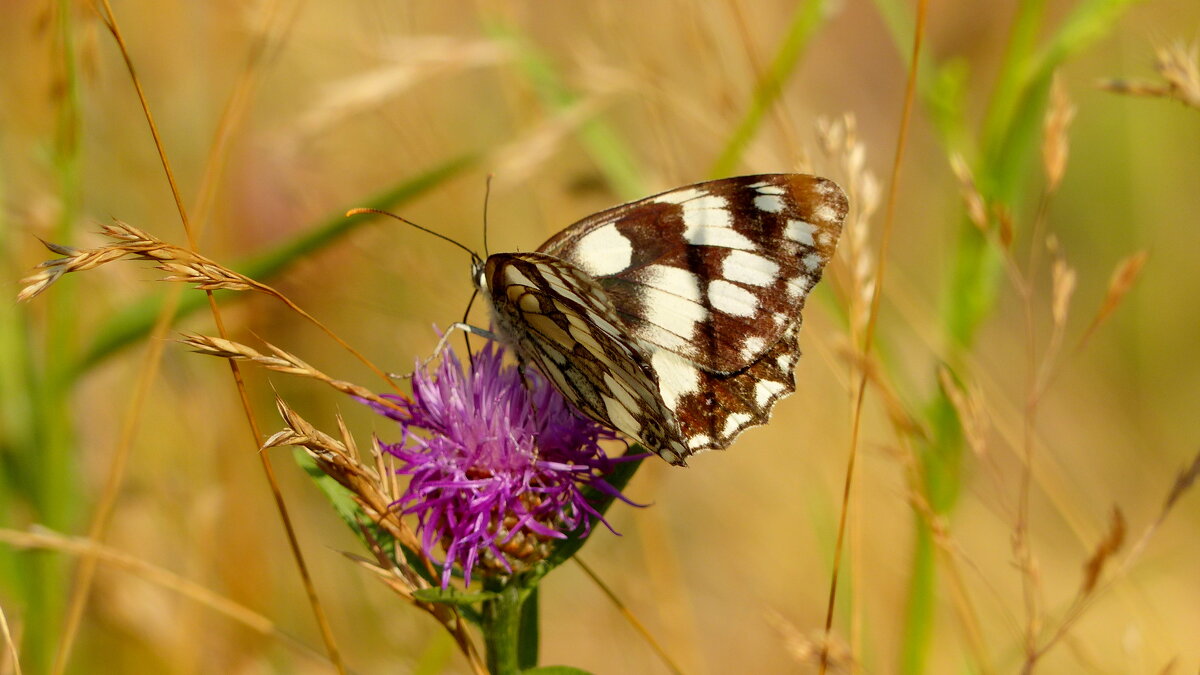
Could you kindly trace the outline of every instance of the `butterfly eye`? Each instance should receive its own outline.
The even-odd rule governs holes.
[[[474,286],[480,289],[486,289],[487,285],[485,275],[485,264],[482,259],[475,257],[472,262],[471,275]]]

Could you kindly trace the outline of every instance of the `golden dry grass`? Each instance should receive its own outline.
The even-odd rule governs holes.
[[[609,512],[620,538],[600,532],[581,555],[686,673],[808,672],[820,650],[857,377],[870,375],[831,652],[847,670],[900,672],[914,519],[930,521],[940,570],[927,672],[1012,672],[1067,626],[1038,663],[1039,672],[1194,672],[1200,660],[1199,502],[1183,472],[1200,446],[1195,408],[1200,374],[1197,239],[1200,132],[1194,50],[1184,46],[1200,22],[1200,7],[1162,2],[1137,5],[1061,70],[1039,151],[1024,164],[1030,195],[1014,209],[987,201],[960,149],[942,144],[932,111],[918,104],[904,164],[874,355],[858,357],[876,277],[880,203],[897,134],[906,65],[873,4],[848,2],[830,9],[739,164],[744,173],[810,168],[847,186],[854,207],[838,261],[806,309],[798,392],[778,406],[773,424],[745,435],[732,451],[697,457],[685,471],[647,462],[627,493],[653,507]],[[786,3],[652,3],[281,4],[269,15],[237,5],[142,3],[114,8],[198,236],[188,275],[255,254],[403,179],[464,153],[481,153],[475,166],[402,210],[402,215],[480,249],[484,175],[496,173],[488,211],[492,250],[531,250],[564,225],[625,198],[596,124],[628,150],[632,177],[650,192],[702,179],[739,122],[794,10]],[[156,338],[128,348],[86,373],[70,396],[78,512],[64,533],[26,532],[43,518],[18,498],[6,501],[0,616],[20,640],[26,619],[10,561],[31,546],[61,551],[70,562],[89,549],[99,562],[69,672],[328,672],[322,644],[225,365]],[[5,8],[0,37],[4,109],[0,177],[10,285],[46,257],[35,237],[95,250],[99,226],[115,217],[180,248],[188,243],[120,53],[89,5],[70,7],[79,71],[78,208],[70,241],[54,240],[54,224],[71,202],[55,164],[55,117],[66,99],[54,7],[20,2]],[[303,259],[270,284],[385,371],[407,372],[438,340],[430,325],[457,321],[471,291],[464,254],[400,224],[381,222]],[[269,451],[329,625],[347,665],[356,672],[470,672],[444,630],[338,551],[368,555],[283,448]],[[651,646],[581,570],[566,564],[543,582],[542,661],[599,672],[667,672]],[[925,51],[950,79],[962,63],[968,128],[981,124],[1014,8],[1005,3],[945,3],[932,6]],[[221,299],[230,338],[244,345],[278,344],[326,379],[382,387],[366,365],[268,294]],[[942,299],[964,213],[1003,251],[998,300],[972,348],[948,366]],[[317,382],[247,368],[245,380],[264,438],[283,426],[273,409],[275,391],[319,429],[337,429],[339,413],[363,448],[373,432],[394,440],[391,426]],[[923,405],[941,388],[966,429],[956,508],[940,514],[920,491],[920,444],[931,432]],[[148,265],[115,263],[70,279],[81,345],[130,300],[165,289]],[[101,546],[76,537],[87,532],[127,428],[130,453]],[[575,99],[554,102],[497,23],[543,51]],[[162,348],[161,366],[127,416],[149,347]],[[4,389],[6,435],[31,394]],[[35,327],[56,300],[57,285],[22,309]],[[1075,5],[1055,1],[1046,11],[1051,27]],[[184,327],[215,336],[206,312]],[[256,44],[266,57],[246,66]]]

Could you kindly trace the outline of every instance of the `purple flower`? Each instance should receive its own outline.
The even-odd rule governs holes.
[[[423,551],[435,560],[434,548],[440,544],[446,554],[441,586],[448,586],[454,562],[460,566],[467,585],[476,566],[491,574],[507,574],[528,569],[548,555],[551,541],[578,527],[589,533],[593,521],[607,522],[584,498],[580,488],[585,485],[620,498],[620,494],[602,479],[617,460],[607,458],[598,441],[616,438],[614,433],[578,413],[539,373],[526,368],[523,379],[516,367],[503,364],[504,349],[493,342],[474,355],[473,370],[465,375],[456,356],[449,348],[435,372],[416,371],[411,402],[390,395],[403,412],[373,403],[375,410],[401,423],[402,442],[382,447],[402,462],[398,473],[412,478],[399,502],[405,513],[416,514]]]

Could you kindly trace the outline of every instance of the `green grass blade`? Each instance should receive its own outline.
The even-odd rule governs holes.
[[[798,5],[789,24],[788,30],[774,58],[755,90],[748,109],[709,171],[709,177],[718,178],[734,173],[747,147],[759,129],[765,116],[782,92],[784,85],[798,66],[802,55],[812,36],[819,27],[824,16],[825,0],[808,0]]]
[[[497,20],[485,22],[485,30],[495,39],[507,45],[515,56],[518,70],[528,80],[546,107],[556,112],[562,112],[581,102],[579,94],[568,87],[551,60],[514,27]],[[647,187],[638,162],[618,133],[601,119],[593,118],[581,124],[577,131],[579,139],[619,197],[628,201],[646,195]]]
[[[371,218],[364,216],[346,218],[344,209],[330,215],[314,228],[262,255],[232,264],[233,270],[262,281],[268,281],[298,260],[335,242],[368,222]],[[165,300],[161,292],[134,302],[117,313],[96,331],[96,337],[70,373],[77,378],[124,347],[148,336]],[[448,161],[353,206],[390,209],[408,202],[432,190],[476,162],[475,155],[466,155]],[[208,305],[203,293],[188,293],[182,298],[175,316],[176,321]],[[219,293],[223,297],[233,294]]]

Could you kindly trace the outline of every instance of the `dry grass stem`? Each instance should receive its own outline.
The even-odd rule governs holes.
[[[852,208],[852,213],[844,225],[843,245],[838,248],[851,272],[849,301],[850,324],[855,343],[860,342],[865,330],[875,289],[875,262],[869,246],[871,220],[880,206],[881,193],[877,176],[866,167],[866,147],[857,136],[857,124],[855,115],[848,113],[837,119],[817,118],[816,133],[819,145],[826,157],[838,165]]]
[[[778,611],[770,609],[765,612],[766,621],[782,640],[784,648],[797,664],[808,666],[819,662],[823,656],[827,659],[829,669],[835,672],[851,672],[857,665],[850,651],[844,643],[832,635],[827,636],[819,635],[814,637],[806,634],[791,621]]]
[[[1111,517],[1109,529],[1107,534],[1096,547],[1092,555],[1084,565],[1084,576],[1079,593],[1081,597],[1090,594],[1095,588],[1107,563],[1111,559],[1124,543],[1126,532],[1126,525],[1124,517],[1119,508],[1114,506]]]
[[[395,482],[389,476],[363,463],[359,457],[356,445],[342,418],[338,415],[339,440],[315,428],[277,397],[276,405],[288,428],[272,435],[263,445],[263,449],[287,445],[297,446],[305,449],[321,471],[347,489],[365,516],[402,546],[421,555],[422,548],[415,534],[394,506],[399,497]],[[403,555],[390,555],[365,525],[360,524],[359,529],[376,557],[377,564],[350,555],[357,563],[369,569],[402,597],[435,618],[449,631],[476,673],[486,672],[464,623],[455,609],[445,604],[418,600],[413,591],[432,587],[416,570],[404,563]],[[377,440],[371,445],[375,467],[382,466],[382,449]],[[436,573],[432,563],[422,557],[430,574]]]
[[[358,454],[356,445],[342,418],[338,416],[340,440],[315,428],[277,397],[276,405],[288,428],[274,434],[262,444],[263,449],[288,445],[303,447],[322,472],[346,488],[365,516],[402,546],[421,555],[422,548],[416,535],[394,507],[399,497],[396,486],[389,475],[363,463]],[[390,555],[365,526],[361,523],[359,528],[376,558],[376,563],[352,556],[357,563],[369,569],[402,597],[434,617],[450,632],[476,672],[483,672],[478,653],[460,616],[454,608],[445,604],[419,600],[412,594],[417,590],[432,587],[416,570],[404,563],[403,555]],[[372,445],[373,463],[382,467],[382,448],[375,440]],[[432,562],[422,556],[429,573],[436,574]]]
[[[1101,88],[1117,93],[1137,96],[1167,98],[1175,99],[1193,108],[1200,109],[1200,42],[1189,44],[1179,41],[1170,45],[1157,48],[1154,67],[1164,82],[1157,83],[1140,80],[1108,79],[1098,83]]]
[[[987,233],[990,229],[987,203],[977,186],[972,172],[968,164],[961,154],[955,153],[950,156],[950,162],[952,170],[959,183],[960,192],[964,200],[969,220],[983,233]]]
[[[1068,131],[1076,113],[1076,108],[1069,99],[1063,79],[1057,73],[1054,78],[1050,94],[1050,103],[1044,121],[1044,130],[1042,150],[1043,166],[1047,177],[1046,193],[1055,192],[1061,182],[1067,161],[1069,148]]]
[[[79,249],[42,241],[48,249],[65,257],[42,262],[37,267],[37,272],[21,280],[22,288],[18,295],[18,301],[28,301],[39,294],[67,273],[89,270],[114,261],[129,257],[154,262],[158,268],[168,273],[164,280],[194,283],[198,289],[244,291],[253,289],[264,290],[262,285],[190,250],[164,242],[129,224],[117,221],[102,227],[100,234],[111,239],[113,243],[90,249]]]
[[[1200,453],[1198,453],[1189,467],[1183,471],[1178,475],[1171,488],[1165,501],[1161,512],[1160,519],[1172,510],[1177,502],[1195,483],[1200,474]]]
[[[0,608],[0,632],[3,636],[7,655],[7,660],[0,660],[0,672],[9,673],[16,675],[22,675],[22,670],[20,662],[20,655],[9,626],[6,614],[1,606]]]
[[[394,506],[399,496],[392,491],[388,481],[372,467],[364,464],[357,454],[353,442],[339,418],[339,427],[342,431],[343,440],[336,439],[318,430],[301,417],[277,396],[276,405],[288,428],[275,433],[263,443],[263,449],[288,445],[303,447],[316,462],[321,470],[351,492],[353,497],[369,518],[403,544],[415,551],[421,551],[419,540]],[[383,452],[376,442],[371,450],[376,454]]]
[[[1051,341],[1052,347],[1060,343],[1066,328],[1070,305],[1077,283],[1077,273],[1066,261],[1065,257],[1056,245],[1051,247],[1054,255],[1051,282],[1051,311],[1053,326]]]
[[[1003,251],[1010,251],[1014,238],[1014,221],[1011,210],[1005,205],[1001,203],[996,203],[992,209],[997,225],[997,236],[1000,244]]]
[[[190,599],[258,633],[278,639],[297,651],[322,662],[328,662],[327,658],[287,635],[269,618],[161,567],[152,564],[126,553],[83,537],[72,537],[40,527],[28,532],[0,528],[0,541],[24,548],[50,550],[77,556],[90,555],[112,567],[126,572],[142,580]]]
[[[964,387],[955,378],[949,369],[943,367],[938,370],[939,384],[956,413],[968,447],[981,465],[986,467],[997,491],[997,495],[1004,495],[1004,482],[995,458],[989,450],[988,439],[991,428],[990,420],[984,405],[983,394],[977,386]]]
[[[65,257],[44,262],[38,265],[38,271],[22,280],[23,289],[18,294],[18,301],[26,301],[39,294],[67,273],[87,270],[127,257],[155,262],[157,267],[168,274],[162,280],[191,283],[199,290],[259,291],[276,298],[319,328],[392,386],[396,387],[385,373],[280,292],[271,287],[231,270],[208,258],[181,247],[167,243],[129,224],[118,221],[111,225],[104,226],[100,233],[115,242],[93,249],[78,249],[45,242],[46,247]],[[337,381],[338,389],[358,396],[355,385]],[[235,354],[228,354],[226,358],[240,358]]]
[[[1158,515],[1145,529],[1121,562],[1120,566],[1101,584],[1102,569],[1124,542],[1126,527],[1123,516],[1118,509],[1114,508],[1108,533],[1100,543],[1084,566],[1084,578],[1079,592],[1053,634],[1039,648],[1028,653],[1024,672],[1029,672],[1038,659],[1067,636],[1070,630],[1090,605],[1118,580],[1126,575],[1143,553],[1151,540],[1182,497],[1195,483],[1200,474],[1200,453],[1196,454],[1189,466],[1177,475]]]
[[[1148,251],[1139,251],[1129,256],[1118,263],[1111,276],[1105,297],[1096,315],[1077,343],[1077,348],[1083,346],[1090,338],[1095,331],[1117,308],[1138,279],[1149,256]]]
[[[528,185],[530,178],[543,166],[550,162],[562,145],[571,141],[574,135],[580,128],[598,117],[603,109],[601,98],[590,97],[574,103],[564,110],[554,112],[511,142],[499,147],[491,153],[490,164],[495,167],[495,177],[493,181],[493,189],[500,191]]]
[[[575,555],[571,559],[608,599],[627,622],[646,642],[670,672],[680,675],[684,672],[657,639],[654,634],[603,579],[598,573],[582,560],[581,556]]]
[[[866,372],[868,380],[877,390],[885,411],[894,430],[905,437],[927,439],[928,433],[917,418],[910,413],[879,365],[875,360],[865,358],[862,352],[849,345],[838,348],[838,354],[858,372]]]
[[[511,52],[495,41],[443,36],[409,36],[384,44],[378,52],[389,62],[377,68],[325,85],[315,98],[316,104],[298,118],[289,135],[299,142],[306,142],[328,133],[330,128],[346,123],[356,116],[377,111],[402,94],[424,82],[474,68],[494,66],[511,59]]]
[[[272,355],[263,354],[248,346],[231,340],[196,334],[183,334],[180,342],[200,354],[233,360],[253,363],[273,371],[310,378],[323,382],[341,393],[371,401],[392,408],[396,408],[396,403],[380,396],[365,387],[349,382],[335,379],[303,361],[291,353],[267,343]]]

